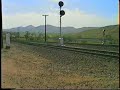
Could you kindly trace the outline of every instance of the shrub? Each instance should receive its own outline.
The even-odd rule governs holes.
[[[81,44],[87,44],[87,40],[83,40],[82,39]]]

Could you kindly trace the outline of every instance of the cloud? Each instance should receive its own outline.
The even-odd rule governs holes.
[[[61,1],[59,0],[51,0],[49,1],[56,2],[54,3]]]
[[[117,23],[117,18],[113,17],[109,18],[100,16],[94,14],[90,14],[88,13],[82,12],[78,9],[76,7],[76,10],[72,10],[71,12],[71,10],[67,10],[66,8],[65,12],[66,10],[66,15],[64,16],[63,17],[64,20],[63,25],[68,26],[68,25],[78,27],[93,26],[104,26],[113,24],[117,24],[118,22]]]
[[[62,26],[70,26],[78,28],[83,27],[104,26],[109,25],[118,24],[118,18],[116,17],[106,18],[108,17],[103,17],[93,14],[85,13],[81,11],[78,9],[73,10],[65,9],[64,7],[65,13],[65,14],[62,18]],[[43,13],[36,13],[32,12],[34,13],[19,13],[12,15],[4,15],[2,16],[3,24],[3,28],[9,28],[21,26],[33,25],[36,26],[40,25],[44,25],[44,21]],[[58,10],[54,10],[56,11],[53,11],[45,13],[44,14],[48,14],[49,16],[47,18],[47,24],[53,25],[55,26],[59,26],[59,14]]]

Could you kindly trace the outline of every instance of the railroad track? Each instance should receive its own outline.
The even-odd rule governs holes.
[[[43,46],[47,48],[53,48],[65,50],[78,52],[90,54],[97,55],[105,56],[115,58],[119,58],[119,52],[113,51],[100,50],[92,49],[81,48],[70,46],[65,46],[55,45],[42,43],[32,42],[27,42],[28,43],[26,44],[38,46]],[[26,42],[20,42],[22,43],[26,43]]]
[[[54,48],[59,49],[72,51],[84,53],[91,54],[104,56],[116,58],[119,58],[119,52],[113,51],[108,51],[102,50],[90,49],[82,48],[67,46],[63,46],[48,44],[46,44],[42,43],[44,44],[33,42],[29,42],[30,45],[41,45],[45,47],[52,48]]]

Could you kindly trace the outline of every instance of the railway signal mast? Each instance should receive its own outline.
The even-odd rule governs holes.
[[[60,40],[60,45],[63,46],[63,39],[61,33],[61,18],[64,14],[65,16],[65,11],[63,10],[61,10],[61,7],[65,4],[61,1],[59,1],[58,5],[60,6],[60,35],[59,42]]]

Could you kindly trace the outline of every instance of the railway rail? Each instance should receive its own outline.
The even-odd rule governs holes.
[[[115,58],[119,58],[119,52],[113,51],[100,50],[92,49],[81,48],[70,46],[65,46],[55,45],[42,43],[32,42],[28,42],[29,45],[37,45],[37,46],[41,45],[45,47],[52,48],[54,48],[59,49],[72,51],[84,53],[98,55],[105,56]]]

